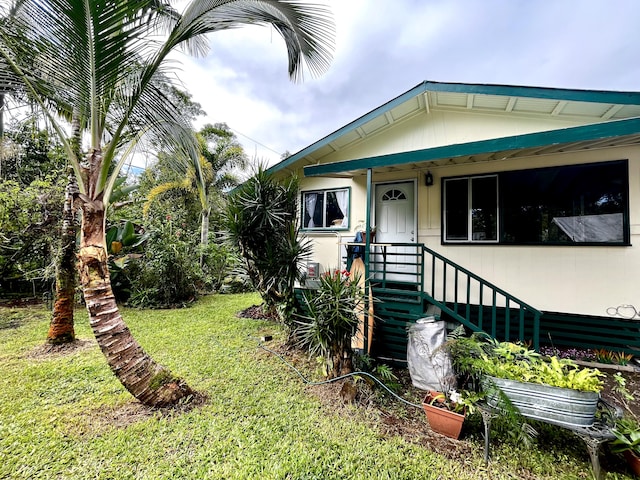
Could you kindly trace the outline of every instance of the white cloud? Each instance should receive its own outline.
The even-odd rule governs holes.
[[[640,76],[639,31],[635,24],[640,16],[640,3],[633,0],[571,0],[551,2],[533,2],[526,0],[335,0],[330,1],[336,20],[336,52],[331,68],[323,77],[295,84],[288,80],[286,51],[282,39],[269,27],[249,27],[211,35],[211,53],[204,59],[183,59],[181,79],[209,116],[201,122],[225,122],[238,132],[248,154],[275,162],[280,156],[262,145],[279,152],[299,150],[427,79],[446,82],[489,83],[611,90],[637,90]]]

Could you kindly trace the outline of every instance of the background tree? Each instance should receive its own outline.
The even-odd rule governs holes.
[[[5,280],[4,284],[8,286],[7,279],[13,279],[12,284],[16,281],[36,281],[38,285],[36,291],[49,290],[54,278],[53,270],[54,258],[59,241],[61,211],[60,207],[64,192],[64,177],[65,159],[60,147],[46,130],[39,129],[37,118],[29,117],[26,122],[19,124],[12,123],[6,131],[2,152],[2,176],[0,180],[0,278]]]
[[[81,241],[79,255],[81,279],[91,325],[97,340],[112,370],[126,388],[143,403],[156,406],[172,404],[193,393],[185,383],[154,362],[133,337],[120,315],[110,284],[105,243],[105,215],[110,194],[127,155],[120,154],[124,145],[137,143],[148,130],[140,130],[140,126],[152,127],[156,145],[166,150],[179,149],[192,158],[197,158],[197,145],[184,118],[154,81],[168,68],[167,56],[178,47],[193,47],[193,51],[203,52],[206,45],[201,40],[205,34],[245,24],[271,24],[283,38],[289,54],[289,72],[293,79],[300,77],[304,58],[312,72],[320,72],[328,66],[333,25],[328,11],[321,7],[296,2],[233,0],[214,2],[193,0],[180,16],[167,2],[156,0],[114,0],[107,2],[82,2],[78,0],[20,0],[18,9],[10,18],[4,17],[0,26],[0,54],[13,74],[19,77],[30,96],[44,108],[46,99],[56,97],[53,105],[69,105],[80,114],[81,124],[88,129],[88,153],[83,159],[77,156],[65,130],[52,111],[48,117],[60,138],[78,180],[82,212]],[[147,39],[168,31],[164,39],[152,42]]]
[[[189,303],[200,293],[220,290],[226,277],[238,263],[236,254],[222,239],[220,235],[209,233],[212,218],[214,230],[221,227],[220,217],[223,212],[226,192],[240,181],[235,172],[246,167],[246,156],[235,136],[225,124],[205,125],[198,135],[202,153],[199,160],[199,169],[187,159],[166,154],[159,155],[156,161],[141,175],[141,192],[147,192],[143,212],[143,227],[150,237],[138,262],[129,264],[128,274],[132,293],[127,302],[134,307],[156,307],[179,306]],[[193,235],[199,228],[200,236]]]
[[[149,192],[143,213],[148,214],[154,200],[166,192],[177,189],[189,194],[194,194],[200,203],[201,213],[200,244],[202,249],[207,248],[211,213],[214,208],[221,212],[223,208],[223,200],[225,192],[239,184],[238,172],[247,167],[248,160],[241,145],[234,134],[225,123],[218,123],[214,125],[209,124],[205,125],[198,134],[201,152],[198,165],[191,159],[180,156],[169,163],[181,177],[158,185]],[[201,266],[204,259],[201,254],[200,260]]]

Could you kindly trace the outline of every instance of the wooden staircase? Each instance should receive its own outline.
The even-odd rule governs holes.
[[[419,319],[431,315],[450,323],[451,327],[462,324],[470,331],[484,331],[493,337],[502,340],[513,340],[530,341],[535,348],[539,348],[539,332],[541,312],[503,290],[421,244],[384,244],[384,254],[376,253],[376,244],[372,244],[372,251],[368,274],[371,281],[376,319],[372,352],[373,356],[395,364],[406,364],[407,328]],[[395,262],[394,258],[402,258],[403,265],[408,265],[407,252],[412,252],[417,270],[402,271],[396,268],[399,262]]]

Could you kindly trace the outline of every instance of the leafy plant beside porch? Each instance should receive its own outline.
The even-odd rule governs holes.
[[[358,324],[358,317],[357,312],[363,308],[364,302],[364,293],[358,284],[358,274],[351,275],[347,270],[335,270],[324,273],[320,278],[320,287],[316,290],[308,290],[303,293],[303,310],[306,314],[298,313],[296,322],[295,335],[298,341],[298,345],[313,356],[320,356],[324,360],[326,374],[332,378],[353,372],[353,352],[351,346],[352,337],[355,335]]]

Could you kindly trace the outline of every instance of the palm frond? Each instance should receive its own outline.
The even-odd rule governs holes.
[[[193,0],[189,5],[167,41],[167,48],[172,49],[181,44],[187,44],[193,39],[206,34],[247,25],[272,25],[284,40],[288,53],[289,75],[294,81],[303,79],[303,67],[305,63],[314,76],[322,74],[330,65],[332,57],[335,28],[331,11],[325,6],[296,1],[250,0]],[[195,53],[205,54],[200,48]]]
[[[158,185],[152,189],[147,196],[147,199],[143,207],[143,216],[147,217],[151,206],[154,200],[158,198],[161,195],[169,191],[178,189],[179,190],[189,190],[189,184],[183,180],[184,181],[169,182],[159,185]]]

